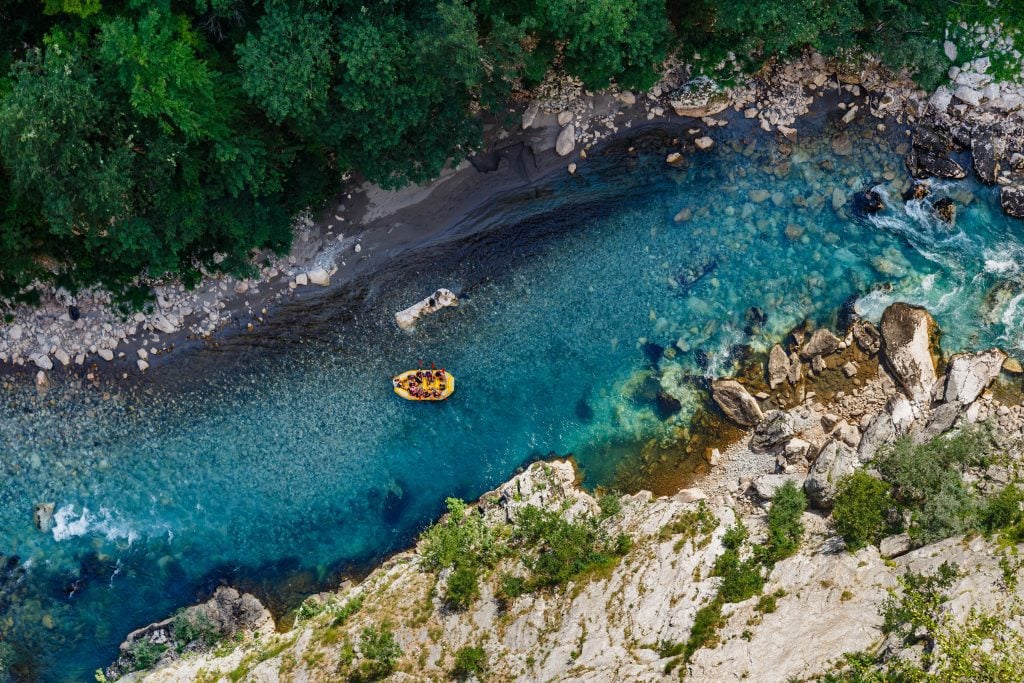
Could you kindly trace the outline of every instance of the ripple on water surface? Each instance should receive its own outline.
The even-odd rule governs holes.
[[[855,134],[853,155],[833,156],[827,129],[791,147],[761,136],[722,141],[712,153],[692,155],[683,169],[664,164],[668,135],[657,130],[611,146],[577,174],[501,199],[466,219],[466,226],[487,224],[489,230],[412,256],[341,293],[286,309],[257,337],[230,342],[219,352],[200,352],[161,373],[189,372],[187,378],[104,403],[88,396],[54,404],[12,398],[0,412],[0,443],[6,475],[0,484],[0,516],[8,559],[0,572],[0,622],[20,679],[84,680],[113,657],[124,634],[204,595],[221,580],[241,583],[283,603],[335,581],[338,571],[367,564],[404,545],[442,509],[444,496],[476,497],[530,458],[575,452],[590,484],[614,483],[645,442],[671,443],[700,399],[696,378],[731,371],[751,350],[763,350],[805,318],[826,324],[854,293],[859,311],[874,319],[894,299],[927,304],[943,328],[948,349],[998,344],[1020,349],[1023,288],[1021,227],[999,214],[992,190],[969,182],[932,184],[933,196],[919,203],[899,199],[905,174],[895,150],[868,131]],[[422,361],[442,364],[458,376],[458,393],[445,404],[402,403],[390,391],[389,376]],[[396,330],[390,315],[441,285],[462,292],[463,304],[426,320],[412,335]],[[853,192],[879,184],[888,206],[878,217],[852,218]],[[952,195],[960,206],[957,227],[949,228],[931,216],[930,201]],[[32,505],[44,501],[56,502],[55,528],[46,536],[32,528]],[[682,401],[682,412],[671,416],[657,394],[667,389]]]

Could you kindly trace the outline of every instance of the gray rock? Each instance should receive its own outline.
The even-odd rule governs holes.
[[[943,400],[947,402],[958,402],[964,405],[972,403],[997,377],[1008,354],[996,348],[975,354],[957,354],[951,358],[947,373]]]
[[[952,100],[953,93],[947,86],[939,86],[929,99],[929,103],[936,112],[941,114],[947,111]]]
[[[826,328],[818,328],[811,336],[800,352],[801,357],[806,360],[821,355],[828,355],[835,352],[838,348],[840,340],[836,335]]]
[[[914,402],[923,405],[929,400],[931,389],[936,381],[935,365],[931,355],[931,336],[936,327],[934,321],[925,309],[903,303],[894,303],[884,311],[881,322],[882,351],[884,359],[898,382],[903,387]]]
[[[838,482],[841,478],[852,473],[857,465],[858,459],[856,453],[849,447],[836,439],[830,439],[821,448],[804,483],[804,490],[811,504],[819,508],[828,509],[832,508]]]
[[[799,488],[802,484],[804,476],[799,474],[764,474],[755,478],[752,484],[752,487],[757,496],[763,500],[772,500],[775,496],[779,489],[783,487],[787,482],[792,482]]]
[[[806,458],[811,448],[811,444],[802,439],[794,437],[789,440],[786,444],[783,451],[784,456],[788,463],[792,464]]]
[[[866,321],[857,321],[853,327],[853,339],[864,352],[873,354],[878,353],[882,346],[882,336],[879,332],[879,329]]]
[[[944,155],[938,155],[927,151],[914,149],[906,160],[907,168],[915,178],[922,179],[933,177],[953,179],[962,179],[966,177],[966,170],[955,161]]]
[[[776,344],[772,348],[769,354],[767,366],[767,372],[770,389],[774,389],[786,381],[791,369],[789,357],[780,345]]]
[[[872,419],[864,433],[858,446],[858,457],[861,462],[866,462],[872,459],[881,447],[893,442],[897,436],[895,427],[891,416],[886,412],[881,412]]]
[[[910,536],[905,533],[887,537],[881,540],[879,544],[879,550],[880,554],[883,558],[890,559],[901,556],[910,551],[912,546]]]
[[[575,146],[575,125],[571,123],[560,130],[557,136],[555,148],[556,152],[559,156],[566,156],[574,150]]]
[[[955,401],[942,404],[935,409],[926,425],[922,428],[915,430],[912,434],[912,438],[915,443],[921,444],[929,442],[943,434],[953,426],[963,409],[963,405]]]
[[[799,356],[795,353],[791,353],[789,357],[790,361],[790,366],[787,379],[791,385],[795,385],[799,383],[803,376],[803,368]]]
[[[948,59],[952,62],[956,62],[957,58],[957,48],[955,44],[951,41],[945,40],[943,44],[943,49],[944,53]]]
[[[712,385],[712,395],[715,402],[730,420],[741,426],[752,427],[758,424],[764,416],[755,398],[738,382],[734,380],[716,380]]]
[[[55,504],[51,502],[49,503],[39,503],[34,506],[33,517],[34,524],[38,530],[44,533],[49,533],[53,525],[53,517],[55,509]]]
[[[780,410],[771,410],[764,414],[764,419],[755,427],[751,442],[752,447],[759,449],[770,449],[784,443],[794,436],[795,430],[795,420],[788,412]]]
[[[982,92],[967,85],[959,85],[952,95],[963,102],[972,106],[976,106],[980,105],[982,97]]]
[[[522,116],[522,129],[529,129],[534,123],[539,113],[540,109],[539,103],[535,102],[531,102],[527,107]]]

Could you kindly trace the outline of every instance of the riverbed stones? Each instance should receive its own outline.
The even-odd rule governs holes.
[[[695,146],[700,150],[708,150],[712,148],[714,144],[714,142],[712,138],[708,136],[702,136],[695,139],[694,142]]]
[[[999,349],[991,349],[978,353],[968,353],[956,354],[950,359],[943,396],[944,402],[958,402],[964,405],[972,403],[997,377],[1007,357],[1006,353]]]
[[[847,156],[852,154],[853,150],[852,142],[848,133],[844,131],[836,134],[831,138],[831,148],[834,155],[841,156]]]
[[[768,450],[784,443],[795,435],[795,420],[788,412],[780,410],[771,410],[764,414],[763,420],[756,425],[751,441],[751,446],[757,449]]]
[[[931,390],[936,381],[935,365],[931,353],[931,337],[936,328],[934,321],[925,309],[900,302],[892,304],[884,311],[880,326],[883,356],[898,383],[903,387],[913,401],[919,404],[926,404],[929,400]]]
[[[34,506],[33,515],[33,521],[36,528],[43,533],[48,533],[52,530],[55,507],[55,503],[50,502],[38,503]]]
[[[830,330],[826,328],[819,328],[813,332],[807,343],[800,349],[800,355],[804,360],[811,359],[816,356],[828,355],[833,353],[838,349],[841,340]]]
[[[831,509],[834,502],[838,481],[844,476],[853,473],[858,461],[857,456],[851,448],[837,439],[830,439],[821,448],[804,483],[804,490],[811,504],[821,509]]]
[[[450,289],[440,288],[428,297],[413,305],[396,313],[395,318],[397,325],[404,330],[412,330],[420,318],[426,315],[432,314],[444,308],[458,306],[458,298]]]
[[[752,427],[760,423],[764,416],[756,400],[743,385],[734,380],[723,379],[712,382],[712,397],[722,411],[730,420],[743,427]]]
[[[770,388],[773,390],[786,381],[790,371],[790,360],[784,349],[779,344],[775,344],[769,353],[767,365],[767,373]]]
[[[570,123],[561,129],[556,139],[555,150],[559,156],[566,156],[574,150],[575,146],[576,132],[574,124]]]

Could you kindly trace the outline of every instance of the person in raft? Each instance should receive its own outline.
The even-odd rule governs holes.
[[[444,369],[434,371],[419,371],[410,377],[404,382],[398,377],[393,378],[394,386],[404,388],[413,398],[439,398],[446,389],[445,374]],[[436,384],[436,388],[430,387]]]

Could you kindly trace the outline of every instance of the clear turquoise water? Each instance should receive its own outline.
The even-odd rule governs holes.
[[[282,605],[405,546],[441,511],[445,496],[477,497],[531,458],[574,452],[591,484],[610,483],[629,452],[648,439],[668,437],[688,411],[664,421],[639,373],[679,365],[684,376],[727,373],[745,346],[761,351],[805,318],[831,323],[848,297],[859,293],[858,310],[875,319],[888,302],[898,299],[929,305],[943,329],[949,350],[991,345],[1022,348],[1024,226],[1000,215],[993,190],[968,182],[937,185],[934,197],[954,193],[962,204],[956,231],[932,220],[925,204],[904,204],[895,190],[882,216],[858,219],[832,209],[832,187],[839,184],[849,193],[880,182],[886,169],[906,177],[892,144],[856,134],[854,156],[832,157],[826,130],[810,135],[787,156],[770,137],[729,131],[712,153],[693,156],[685,170],[665,165],[666,135],[651,131],[593,156],[578,177],[560,177],[507,196],[469,217],[456,231],[487,230],[406,259],[339,294],[305,302],[283,312],[256,337],[239,338],[217,351],[201,351],[161,370],[148,392],[103,402],[93,398],[42,404],[9,392],[0,408],[0,524],[3,554],[20,558],[0,578],[0,631],[15,651],[17,680],[88,681],[94,669],[109,662],[126,632],[201,598],[222,580],[242,585]],[[456,397],[441,405],[412,405],[394,397],[389,376],[422,360],[446,366],[459,377]],[[442,285],[464,293],[464,304],[427,320],[411,335],[396,330],[391,314]],[[53,500],[60,510],[53,534],[43,535],[32,526],[32,505]],[[679,350],[675,358],[654,360],[642,341]],[[754,305],[767,313],[763,326],[750,330],[745,314]],[[749,193],[762,189],[775,196],[756,204]],[[713,264],[713,270],[688,288],[684,282]],[[685,207],[694,215],[688,222],[672,220]],[[797,195],[810,200],[811,208],[794,204]]]

